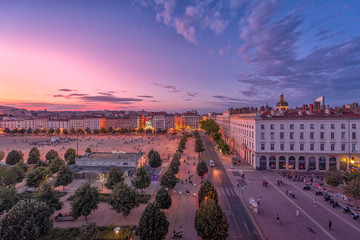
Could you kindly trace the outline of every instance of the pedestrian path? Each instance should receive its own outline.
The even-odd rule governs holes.
[[[236,190],[232,187],[220,187],[220,191],[218,191],[218,195],[223,196],[223,195],[230,196],[236,196],[237,194],[236,195]]]

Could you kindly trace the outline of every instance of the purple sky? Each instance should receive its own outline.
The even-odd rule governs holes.
[[[300,106],[304,103],[311,103],[319,94],[326,96],[326,102],[332,106],[360,101],[360,1],[260,1],[232,0],[227,1],[165,0],[101,1],[85,0],[70,1],[20,0],[16,1],[1,1],[0,6],[0,77],[2,85],[0,89],[0,104],[34,109],[65,110],[70,109],[159,110],[172,112],[196,109],[202,112],[225,110],[230,107],[259,106],[267,101],[274,106],[282,92],[291,106]]]

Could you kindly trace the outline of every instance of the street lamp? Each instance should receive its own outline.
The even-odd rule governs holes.
[[[114,230],[114,231],[117,237],[118,233],[119,235],[120,227],[116,227]]]

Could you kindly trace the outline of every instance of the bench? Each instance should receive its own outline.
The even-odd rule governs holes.
[[[75,221],[75,218],[72,216],[56,216],[55,219],[55,221]]]

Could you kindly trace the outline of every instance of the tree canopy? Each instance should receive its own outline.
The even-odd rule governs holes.
[[[204,240],[225,240],[228,236],[228,222],[225,215],[220,206],[215,203],[214,201],[210,200],[205,200],[201,205],[200,210],[196,210],[195,221],[195,228],[197,232],[198,236],[199,236]]]
[[[46,155],[46,159],[50,162],[55,159],[59,155],[58,152],[53,149],[52,149],[48,151]]]
[[[61,166],[57,174],[57,176],[54,183],[55,187],[59,186],[63,186],[63,188],[71,183],[73,179],[73,174],[71,170],[68,166],[64,165],[66,166]]]
[[[66,160],[67,162],[68,160],[68,165],[72,165],[75,164],[76,153],[75,149],[71,148],[69,148],[64,155],[64,157]]]
[[[83,185],[75,191],[71,205],[71,213],[74,218],[77,218],[81,216],[85,216],[85,220],[87,217],[92,211],[97,209],[98,208],[99,198],[99,193],[96,187],[92,187],[89,183],[86,183]]]
[[[22,160],[23,160],[23,153],[20,151],[15,150],[11,150],[8,154],[6,158],[6,164],[10,165],[14,165]]]
[[[346,195],[353,197],[356,201],[360,199],[360,177],[358,177],[353,179],[344,187],[344,191]]]
[[[60,168],[61,167],[65,165],[65,163],[60,157],[56,157],[56,158],[52,160],[49,166],[49,170],[54,174],[58,172]]]
[[[206,180],[205,180],[203,184],[201,186],[198,193],[198,201],[199,205],[206,199],[212,199],[217,205],[218,201],[218,197],[217,192],[215,188],[210,181]]]
[[[36,164],[39,160],[40,162],[40,152],[38,148],[34,147],[30,150],[29,155],[27,162],[29,164]]]
[[[123,182],[121,182],[117,184],[116,185],[112,191],[112,194],[111,194],[109,203],[112,207],[117,213],[122,213],[124,217],[125,216],[129,215],[131,209],[137,206],[138,206],[137,198],[137,194],[135,190],[128,186]]]
[[[30,187],[37,188],[41,185],[40,184],[46,181],[52,175],[50,170],[48,168],[44,167],[39,167],[34,169],[26,175],[26,186]]]
[[[200,160],[197,166],[197,174],[200,176],[204,176],[207,172],[208,174],[208,169],[207,165],[204,161]]]
[[[161,166],[162,164],[161,158],[159,153],[156,151],[154,151],[149,160],[149,165],[153,168],[157,168]]]
[[[118,168],[114,166],[111,169],[108,173],[107,183],[105,183],[105,187],[109,189],[112,189],[116,186],[115,185],[124,181],[124,173]]]
[[[0,186],[0,215],[4,213],[4,211],[7,211],[11,209],[20,199],[19,194],[17,193],[15,188],[8,188]]]
[[[90,148],[89,146],[85,151],[87,153],[92,153],[91,149]]]
[[[2,161],[4,159],[5,155],[4,151],[0,150],[0,161]]]
[[[170,189],[174,188],[178,180],[177,179],[172,170],[169,168],[164,174],[161,178],[160,182],[161,186],[163,186],[169,189]]]
[[[332,168],[328,170],[325,175],[327,184],[332,185],[330,186],[335,186],[335,187],[340,185],[343,181],[343,177],[341,173],[338,169],[334,168]]]
[[[136,235],[140,236],[140,240],[160,240],[165,239],[167,232],[168,234],[169,223],[167,219],[165,214],[161,211],[157,203],[149,203],[142,214],[136,231]]]
[[[59,210],[62,208],[62,204],[60,201],[58,196],[54,190],[52,189],[51,184],[47,183],[41,186],[41,190],[36,194],[36,198],[38,201],[42,201],[45,202],[52,212],[56,212],[54,211]]]
[[[27,201],[19,201],[0,221],[0,235],[2,239],[34,240],[45,234],[50,230],[52,226],[52,221],[49,219],[52,214],[50,209],[44,202],[34,201],[29,202]]]
[[[214,133],[215,133],[219,132],[220,128],[218,124],[212,119],[208,119],[206,120],[200,121],[200,128],[206,131],[205,132],[205,133],[210,136]]]
[[[151,183],[151,178],[149,174],[146,171],[145,167],[141,167],[137,169],[135,174],[136,178],[132,181],[132,185],[137,189],[141,189],[142,190],[148,187]]]
[[[165,187],[163,187],[159,189],[155,197],[155,201],[158,203],[159,207],[159,208],[164,209],[168,209],[170,208],[172,204],[172,200],[170,195],[168,191]]]

